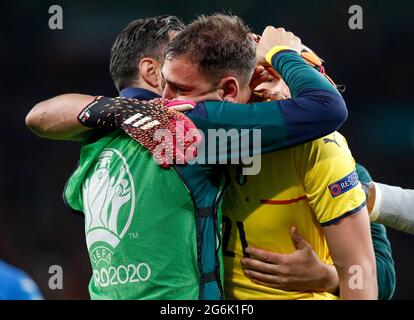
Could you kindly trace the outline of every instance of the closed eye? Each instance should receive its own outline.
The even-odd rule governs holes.
[[[189,91],[188,89],[177,85],[177,84],[167,81],[167,83],[171,90],[178,94],[180,94],[185,93]]]

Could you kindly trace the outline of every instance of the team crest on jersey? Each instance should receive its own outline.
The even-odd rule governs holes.
[[[133,180],[129,167],[125,159],[119,151],[111,148],[108,148],[103,150],[99,156],[93,172],[85,181],[83,187],[83,201],[85,216],[85,225],[86,239],[88,250],[96,243],[104,243],[110,246],[106,251],[102,249],[98,256],[110,262],[111,256],[110,250],[116,248],[130,226],[133,217],[135,206],[135,192]]]
[[[332,197],[335,198],[347,192],[357,186],[359,182],[358,177],[358,175],[355,170],[345,177],[329,185],[328,188],[330,192]]]

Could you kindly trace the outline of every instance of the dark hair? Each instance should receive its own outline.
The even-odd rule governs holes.
[[[117,89],[121,90],[132,85],[132,84],[138,77],[137,63],[144,57],[149,57],[162,62],[164,58],[164,51],[169,41],[169,33],[172,31],[181,31],[185,27],[183,23],[178,17],[164,15],[160,16],[135,20],[129,23],[125,29],[118,35],[111,50],[110,59],[110,73]]]
[[[220,79],[223,75],[228,74],[235,76],[241,81],[248,82],[256,65],[256,46],[250,35],[249,27],[238,17],[233,15],[215,14],[208,16],[200,16],[190,24],[171,41],[165,52],[165,58],[169,60],[183,56],[198,64],[199,70],[210,79],[213,81]]]

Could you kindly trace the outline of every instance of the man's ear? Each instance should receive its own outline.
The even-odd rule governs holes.
[[[220,82],[219,86],[221,90],[220,94],[222,94],[222,99],[226,101],[232,102],[236,102],[237,99],[240,92],[240,89],[238,81],[233,77],[230,76],[223,78]]]
[[[160,63],[154,59],[145,57],[147,58],[145,58],[141,59],[138,66],[141,79],[149,85],[154,88],[159,88],[160,84]]]

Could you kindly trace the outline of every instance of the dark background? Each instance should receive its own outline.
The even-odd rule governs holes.
[[[116,94],[108,70],[109,49],[118,32],[132,19],[168,13],[178,15],[188,23],[198,14],[227,10],[239,15],[258,33],[267,25],[283,26],[300,36],[303,42],[318,52],[327,62],[327,70],[336,82],[346,84],[348,91],[344,94],[349,110],[349,119],[341,130],[346,137],[357,161],[367,166],[376,181],[414,189],[413,157],[414,143],[413,73],[414,1],[292,1],[261,0],[193,1],[142,0],[138,1],[99,1],[86,3],[79,1],[17,1],[1,5],[0,38],[1,147],[0,166],[2,170],[0,182],[0,257],[28,272],[40,286],[45,297],[49,299],[87,299],[90,270],[84,238],[83,218],[72,214],[64,205],[61,196],[66,180],[76,165],[80,147],[77,143],[48,141],[37,138],[25,127],[24,120],[26,114],[35,103],[61,93],[74,92],[112,96]],[[390,230],[389,235],[393,248],[397,274],[397,287],[394,299],[414,299],[413,275],[414,269],[414,236]],[[64,273],[64,290],[48,289],[49,265],[62,265]],[[350,30],[348,8],[353,4],[361,5],[364,11],[364,30]],[[55,3],[63,7],[64,30],[50,30],[48,8]]]

